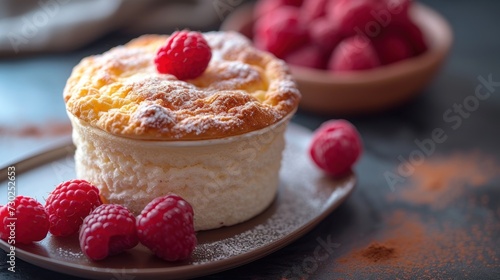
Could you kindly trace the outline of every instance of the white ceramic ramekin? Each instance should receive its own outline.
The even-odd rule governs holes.
[[[268,127],[241,135],[218,139],[194,141],[156,141],[140,140],[116,136],[85,123],[68,113],[73,126],[73,141],[77,148],[75,153],[76,171],[78,178],[85,179],[98,186],[104,199],[108,202],[124,205],[135,214],[139,214],[146,204],[155,198],[170,193],[174,193],[186,199],[194,208],[194,222],[196,230],[204,230],[233,225],[247,220],[257,215],[270,205],[277,193],[282,155],[285,146],[284,132],[293,112],[284,119]]]

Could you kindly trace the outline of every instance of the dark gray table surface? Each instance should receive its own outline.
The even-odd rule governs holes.
[[[470,190],[468,198],[489,196],[488,202],[467,208],[461,206],[465,200],[459,200],[452,208],[438,209],[391,203],[387,199],[388,193],[401,190],[391,190],[383,174],[387,171],[395,170],[399,164],[398,155],[406,157],[417,148],[413,141],[430,137],[434,128],[444,128],[448,137],[445,142],[436,146],[436,154],[452,154],[458,152],[478,151],[500,162],[500,86],[493,87],[491,96],[486,100],[480,102],[477,109],[461,119],[462,123],[457,129],[452,129],[442,115],[456,103],[461,103],[468,97],[474,95],[476,87],[480,84],[478,78],[491,76],[493,81],[500,81],[500,2],[491,0],[471,1],[428,1],[423,2],[434,8],[447,18],[453,27],[455,40],[452,50],[445,65],[433,81],[415,100],[401,107],[380,114],[347,118],[357,126],[363,138],[365,150],[362,158],[355,168],[359,183],[354,193],[345,203],[310,232],[292,244],[264,258],[237,268],[203,278],[208,279],[280,279],[286,276],[295,279],[338,279],[500,279],[500,183],[498,179],[486,182],[482,188]],[[468,224],[471,214],[476,224],[489,223],[494,228],[487,233],[488,242],[478,243],[478,247],[487,246],[492,250],[493,259],[485,262],[450,262],[435,270],[417,269],[408,275],[403,269],[383,273],[379,271],[342,274],[335,271],[336,261],[350,251],[371,242],[381,229],[383,215],[396,209],[412,209],[427,217],[432,217],[438,220],[451,219],[457,223]],[[23,137],[9,134],[10,128],[57,121],[67,121],[61,93],[71,69],[84,56],[101,52],[115,45],[126,42],[130,38],[122,34],[111,34],[83,49],[68,53],[6,58],[0,60],[0,128],[7,128],[0,131],[0,166],[4,166],[26,156],[42,150],[58,141],[62,137]],[[0,279],[79,279],[43,269],[17,259],[17,273],[7,272],[6,254],[0,252]],[[328,238],[341,245],[328,256],[307,269],[303,265],[306,258],[313,255],[318,243],[317,238]],[[324,121],[330,118],[299,111],[292,121],[314,130]],[[494,212],[494,220],[484,218]]]

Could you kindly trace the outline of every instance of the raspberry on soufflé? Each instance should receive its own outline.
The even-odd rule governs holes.
[[[184,30],[175,32],[168,38],[164,46],[159,49],[155,58],[155,62],[158,72],[166,74],[171,74],[182,80],[195,78],[201,75],[207,67],[212,56],[211,49],[201,33],[193,31]]]

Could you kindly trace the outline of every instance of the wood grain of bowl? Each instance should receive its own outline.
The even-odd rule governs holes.
[[[290,65],[291,71],[298,84],[303,96],[300,106],[303,110],[325,115],[354,115],[365,114],[383,111],[405,103],[421,93],[423,88],[428,84],[439,70],[445,60],[453,42],[453,33],[449,24],[440,14],[428,7],[419,3],[414,3],[410,10],[410,15],[416,24],[421,28],[428,45],[428,51],[418,56],[370,70],[339,74],[321,70]],[[220,29],[237,31],[251,38],[253,25],[253,5],[244,5],[232,12],[222,24]]]

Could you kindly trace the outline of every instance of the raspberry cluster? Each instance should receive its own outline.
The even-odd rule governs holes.
[[[420,29],[412,20],[409,15],[411,0],[259,0],[255,8],[254,43],[258,48],[269,51],[291,64],[310,68],[325,69],[336,72],[356,71],[370,69],[402,60],[421,54],[427,50],[426,42]]]
[[[193,210],[190,204],[177,195],[171,194],[155,199],[149,203],[137,218],[124,206],[113,204],[103,204],[97,187],[86,181],[74,179],[61,183],[47,197],[45,206],[39,203],[35,199],[23,196],[18,196],[12,201],[0,208],[0,238],[14,246],[13,242],[24,243],[30,243],[42,240],[46,237],[49,231],[55,237],[68,236],[78,233],[81,250],[89,259],[97,261],[135,247],[140,242],[161,258],[168,261],[175,261],[189,258],[197,243],[193,220]],[[12,232],[15,232],[15,239],[12,238]],[[13,228],[12,219],[16,221]]]

